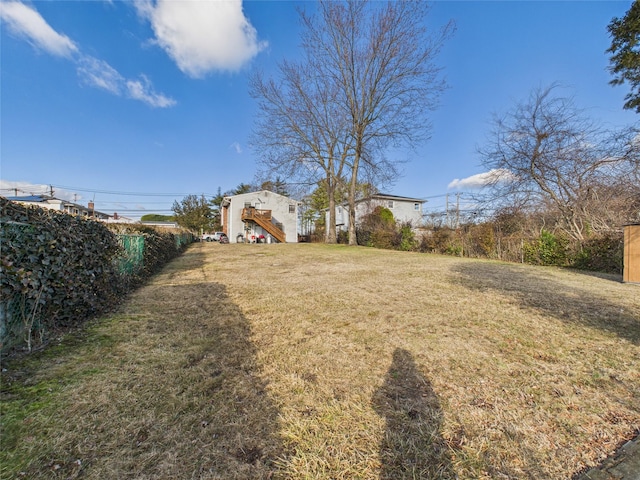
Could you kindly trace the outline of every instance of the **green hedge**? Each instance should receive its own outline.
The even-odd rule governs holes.
[[[569,247],[569,243],[567,239],[563,237],[544,230],[542,230],[538,238],[524,244],[523,249],[524,261],[528,264],[554,266],[567,266],[570,260]]]
[[[624,240],[622,232],[609,232],[597,237],[588,239],[581,245],[573,255],[572,260],[572,266],[579,269],[612,273],[622,274],[624,265]]]
[[[110,227],[117,235],[122,248],[122,253],[118,259],[119,268],[125,282],[132,286],[136,286],[158,271],[168,262],[180,254],[183,249],[194,240],[193,235],[180,229],[160,230],[151,226],[135,224],[119,224]]]
[[[149,227],[127,227],[130,232],[114,231],[103,223],[55,211],[19,205],[0,197],[0,248],[1,252],[0,277],[0,353],[14,347],[26,346],[30,350],[36,343],[46,341],[47,333],[80,325],[88,319],[112,307],[128,291],[141,283],[168,261],[178,255],[184,246],[192,240],[191,235],[155,231]],[[143,252],[134,269],[125,268],[131,255],[123,241],[123,234],[143,238]]]

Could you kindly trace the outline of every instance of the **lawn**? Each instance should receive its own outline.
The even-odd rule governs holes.
[[[374,249],[309,244],[291,245],[248,245],[194,244],[111,315],[29,357],[6,361],[2,375],[2,448],[0,452],[0,478],[59,478],[354,479],[469,478],[566,479],[603,459],[640,430],[640,286],[620,283],[620,278],[567,270]]]

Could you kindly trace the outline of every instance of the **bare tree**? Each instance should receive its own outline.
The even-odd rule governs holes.
[[[516,205],[543,206],[547,212],[557,212],[558,220],[556,226],[581,243],[589,232],[598,232],[618,227],[633,214],[633,207],[638,208],[638,185],[632,179],[637,179],[640,166],[637,127],[615,132],[607,131],[584,115],[570,98],[554,95],[558,87],[553,85],[546,88],[535,89],[526,101],[518,104],[503,117],[496,118],[489,142],[480,152],[484,166],[495,173],[491,199],[510,199]]]
[[[318,3],[316,15],[301,13],[303,27],[302,45],[304,56],[300,62],[283,62],[279,66],[280,81],[266,80],[260,73],[253,77],[251,87],[252,95],[259,100],[259,115],[252,143],[261,152],[263,165],[272,173],[305,179],[311,185],[323,180],[328,194],[330,218],[327,228],[327,240],[335,243],[335,191],[342,184],[347,183],[350,217],[350,244],[356,244],[355,225],[355,204],[361,175],[367,183],[379,184],[397,176],[395,159],[388,160],[384,151],[391,146],[414,146],[427,138],[430,130],[429,113],[445,86],[433,61],[444,39],[452,32],[452,26],[448,25],[434,35],[428,30],[426,20],[428,8],[425,2],[402,1],[383,3],[349,0],[345,2],[325,1]]]
[[[259,113],[252,137],[253,147],[261,152],[261,162],[268,175],[276,174],[290,179],[295,178],[310,185],[322,182],[327,192],[330,216],[325,238],[328,243],[336,243],[335,192],[343,181],[343,173],[347,158],[351,153],[348,124],[344,115],[337,107],[338,101],[336,87],[325,78],[323,70],[319,68],[311,50],[305,49],[305,59],[299,63],[283,62],[278,66],[280,80],[267,79],[260,73],[254,74],[251,80],[251,95],[259,101]]]
[[[430,128],[429,113],[436,106],[438,97],[444,88],[444,82],[440,80],[440,70],[433,62],[443,42],[452,32],[452,23],[433,34],[427,27],[428,6],[425,2],[399,1],[380,3],[350,0],[346,2],[320,1],[317,15],[302,15],[306,33],[303,43],[304,48],[310,50],[328,80],[338,91],[337,112],[349,120],[349,182],[349,244],[356,245],[355,204],[360,168],[368,171],[367,181],[374,183],[377,177],[388,173],[395,163],[386,159],[383,152],[390,146],[414,146],[428,138]]]

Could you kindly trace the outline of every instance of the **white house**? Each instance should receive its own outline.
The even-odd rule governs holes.
[[[378,205],[389,209],[393,214],[394,220],[401,223],[410,222],[414,228],[421,225],[423,217],[423,213],[422,206],[425,200],[416,198],[406,197],[384,194],[375,194],[357,201],[355,206],[356,210],[355,215],[357,224],[365,215],[371,214]],[[336,227],[338,231],[347,231],[349,227],[349,208],[348,204],[341,204],[336,207]],[[325,211],[327,225],[329,221],[329,209]]]
[[[28,206],[36,206],[42,208],[59,211],[74,215],[93,218],[97,220],[101,220],[106,221],[110,219],[109,215],[95,210],[93,201],[88,203],[88,207],[75,203],[49,196],[45,195],[32,195],[28,196],[24,196],[6,197],[8,200]]]
[[[161,221],[140,221],[139,223],[143,225],[156,227],[161,228],[177,229],[179,226],[177,222]],[[119,217],[122,218],[124,217]]]
[[[298,213],[300,202],[279,194],[266,190],[224,197],[221,206],[221,216],[222,230],[229,238],[231,242],[236,242],[242,235],[242,241],[251,241],[259,239],[261,235],[272,241],[294,243],[298,242]]]

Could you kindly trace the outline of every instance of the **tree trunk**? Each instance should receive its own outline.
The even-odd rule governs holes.
[[[356,147],[356,152],[354,158],[348,196],[349,212],[349,246],[357,246],[356,223],[356,203],[357,183],[358,169],[360,157],[360,149]]]
[[[329,220],[325,227],[325,239],[326,243],[331,244],[337,244],[336,231],[336,213],[335,190],[335,183],[328,175],[327,180],[327,194],[328,198]]]

